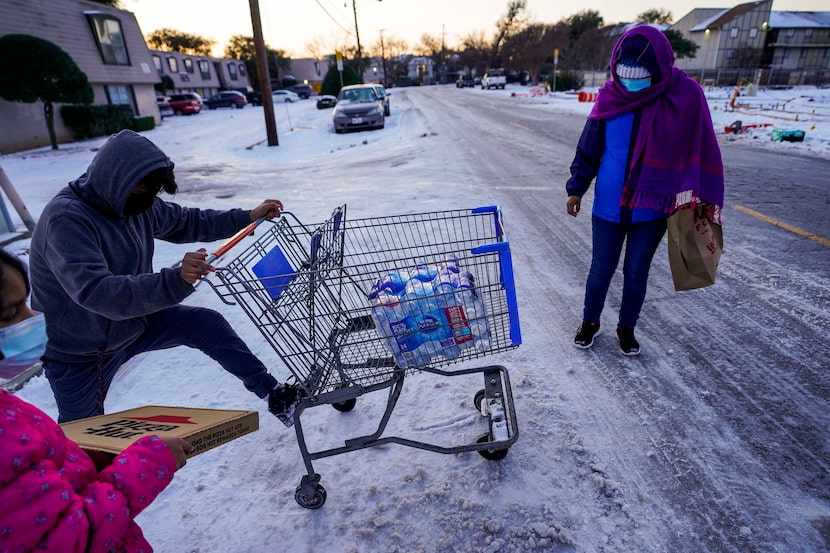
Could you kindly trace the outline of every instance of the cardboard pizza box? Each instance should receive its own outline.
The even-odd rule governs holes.
[[[179,407],[147,406],[60,424],[67,437],[89,452],[99,452],[112,455],[117,455],[140,437],[155,434],[173,434],[189,441],[195,448],[187,457],[192,457],[259,429],[258,411],[221,410]]]

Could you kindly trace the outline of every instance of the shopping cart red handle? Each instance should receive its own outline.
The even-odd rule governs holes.
[[[234,235],[207,257],[206,262],[211,263],[229,251],[245,238],[253,233],[254,230],[267,218],[263,216],[248,225]]]

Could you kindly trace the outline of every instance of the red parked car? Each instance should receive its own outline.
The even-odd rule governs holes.
[[[170,95],[168,103],[171,110],[177,115],[188,115],[198,113],[201,111],[202,101],[201,97],[196,93],[190,92],[185,93],[178,93]]]

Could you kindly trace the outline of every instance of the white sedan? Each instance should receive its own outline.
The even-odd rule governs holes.
[[[299,101],[300,99],[299,95],[293,92],[288,90],[280,89],[272,92],[272,100],[275,102],[292,102]]]

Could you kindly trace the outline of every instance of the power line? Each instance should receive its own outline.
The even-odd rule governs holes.
[[[317,4],[332,21],[345,32],[350,35],[353,33],[348,29],[339,23],[329,12],[321,3],[320,0],[314,0]]]

